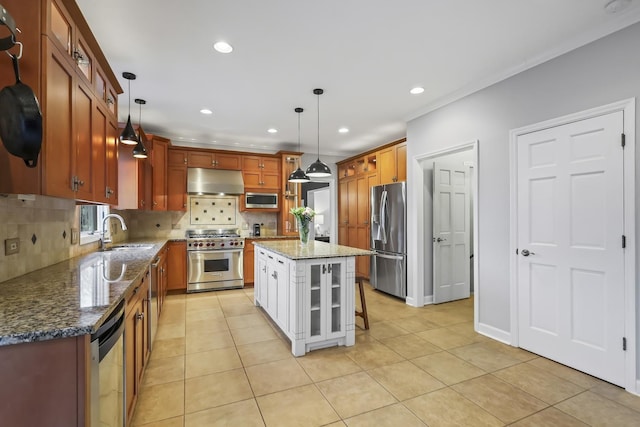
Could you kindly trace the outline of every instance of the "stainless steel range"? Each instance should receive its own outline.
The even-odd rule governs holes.
[[[215,229],[213,230],[190,230],[186,231],[188,260],[188,275],[187,292],[194,292],[223,289],[240,288],[244,287],[243,270],[243,260],[244,238],[240,236],[238,229]]]

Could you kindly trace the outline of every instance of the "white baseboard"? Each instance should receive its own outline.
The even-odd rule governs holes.
[[[494,339],[503,343],[511,345],[511,336],[510,332],[502,330],[486,324],[479,323],[477,332],[490,338]]]

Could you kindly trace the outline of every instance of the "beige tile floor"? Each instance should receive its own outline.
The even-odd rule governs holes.
[[[356,329],[356,346],[317,350],[297,359],[291,355],[289,343],[260,309],[253,306],[253,289],[170,296],[166,299],[153,352],[146,371],[134,418],[134,426],[158,427],[241,426],[543,426],[640,426],[640,399],[617,387],[533,354],[489,339],[473,331],[473,299],[417,309],[407,306],[399,300],[374,291],[367,286],[366,294],[371,330]]]

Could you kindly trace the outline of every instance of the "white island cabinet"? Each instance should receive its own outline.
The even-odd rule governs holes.
[[[355,342],[355,256],[369,256],[372,252],[355,248],[314,241],[304,245],[294,240],[276,241],[253,242],[256,247],[254,263],[255,270],[254,301],[257,306],[261,306],[291,341],[293,354],[298,357],[314,349],[338,345],[352,346]]]

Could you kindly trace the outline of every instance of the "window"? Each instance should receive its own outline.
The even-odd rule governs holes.
[[[109,206],[97,205],[79,205],[80,227],[80,244],[83,245],[100,240],[101,236],[101,232],[102,222],[105,215],[109,214]],[[106,231],[109,235],[109,222],[106,223]]]

